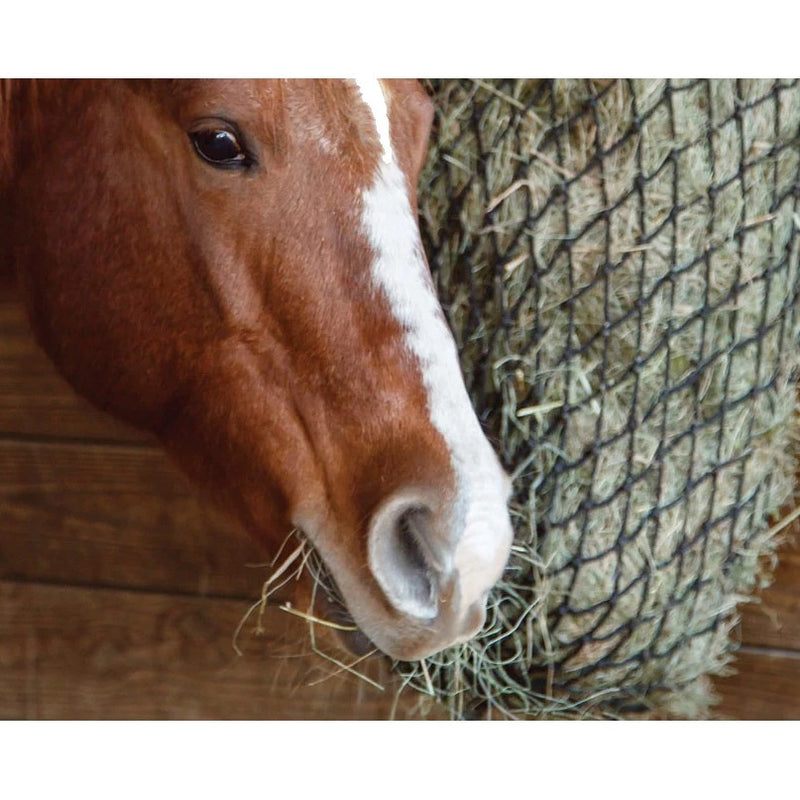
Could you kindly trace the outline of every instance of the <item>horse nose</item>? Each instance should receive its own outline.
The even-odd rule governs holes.
[[[469,607],[459,632],[452,644],[459,644],[467,641],[474,637],[483,627],[486,620],[489,592],[487,591],[476,601]]]
[[[396,658],[411,660],[472,638],[484,625],[489,590],[499,578],[510,551],[510,525],[504,504],[487,505],[431,502],[415,494],[400,492],[382,504],[373,516],[368,529],[368,556],[370,570],[396,616],[401,618],[393,632],[382,631],[387,638],[371,636],[379,647]]]
[[[375,579],[396,611],[421,620],[433,620],[438,614],[439,601],[453,569],[453,563],[448,540],[449,536],[430,504],[415,496],[402,493],[385,501],[372,518],[368,536],[369,564]]]

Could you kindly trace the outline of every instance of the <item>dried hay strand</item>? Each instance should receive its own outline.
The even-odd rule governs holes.
[[[385,688],[355,667],[376,653],[375,649],[346,663],[321,647],[317,642],[316,627],[345,631],[356,631],[354,624],[343,624],[315,615],[316,596],[325,596],[334,607],[344,609],[345,604],[337,586],[321,557],[309,540],[299,529],[292,528],[270,564],[251,565],[258,568],[266,567],[270,570],[262,586],[261,597],[248,608],[240,620],[233,634],[232,647],[239,656],[244,655],[238,643],[240,635],[253,614],[257,612],[253,634],[261,635],[265,632],[264,615],[271,599],[290,583],[296,583],[307,577],[312,588],[307,610],[294,607],[290,601],[278,602],[278,608],[282,611],[304,620],[307,626],[311,650],[324,662],[328,662],[337,668],[307,685],[314,686],[339,674],[345,672],[381,691]],[[291,545],[292,549],[286,556],[282,554]]]
[[[775,544],[769,521],[792,497],[795,462],[800,224],[800,85],[795,81],[446,81],[431,84],[437,110],[435,140],[420,182],[420,220],[442,302],[459,345],[464,373],[477,411],[514,479],[515,542],[510,565],[492,595],[487,623],[479,638],[415,665],[396,664],[408,683],[447,702],[453,717],[706,716],[712,699],[704,676],[721,673],[730,659],[737,604],[766,579]]]

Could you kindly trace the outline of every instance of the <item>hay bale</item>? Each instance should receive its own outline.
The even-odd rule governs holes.
[[[431,85],[437,109],[435,140],[420,184],[420,215],[427,249],[477,410],[514,479],[515,546],[504,579],[493,593],[487,626],[479,639],[413,666],[398,664],[409,684],[442,697],[458,717],[489,711],[492,716],[621,715],[643,712],[693,717],[706,715],[710,698],[703,676],[721,672],[730,656],[736,604],[765,578],[764,559],[774,553],[769,521],[792,496],[798,342],[800,155],[800,86],[797,81],[508,81],[439,81]]]

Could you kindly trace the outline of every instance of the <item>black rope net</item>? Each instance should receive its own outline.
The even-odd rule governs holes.
[[[763,581],[774,549],[776,516],[791,499],[798,348],[798,229],[800,225],[800,84],[796,81],[650,81],[448,80],[429,83],[437,109],[433,147],[419,187],[423,237],[442,301],[458,343],[469,390],[484,425],[514,480],[515,543],[510,565],[492,597],[487,625],[477,640],[412,666],[398,665],[410,684],[447,701],[454,716],[622,715],[641,712],[702,717],[710,701],[704,676],[720,672],[730,659],[737,603]]]

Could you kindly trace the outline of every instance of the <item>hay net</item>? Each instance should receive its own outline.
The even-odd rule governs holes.
[[[702,717],[710,700],[703,676],[719,672],[730,659],[736,604],[764,579],[764,557],[774,552],[773,517],[792,496],[794,422],[798,357],[798,228],[800,224],[800,84],[796,81],[650,81],[446,80],[429,83],[437,109],[433,145],[420,183],[420,219],[429,260],[461,354],[467,384],[480,418],[514,479],[515,542],[510,564],[492,596],[487,624],[478,639],[415,665],[397,665],[409,684],[445,700],[454,716],[623,715],[642,712]]]

